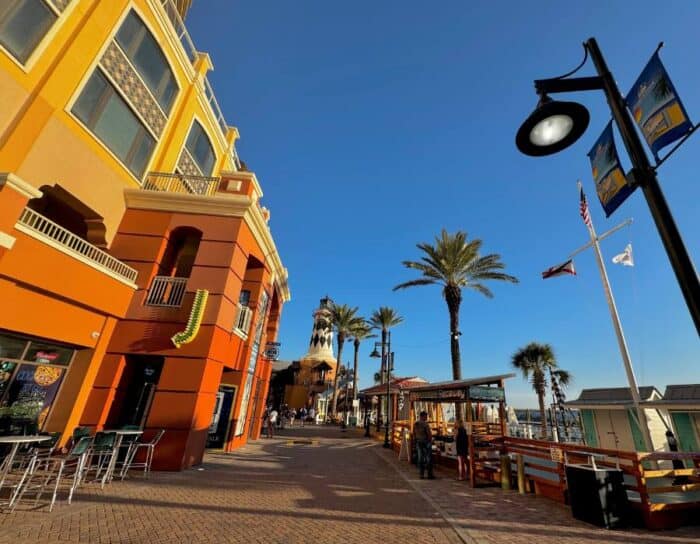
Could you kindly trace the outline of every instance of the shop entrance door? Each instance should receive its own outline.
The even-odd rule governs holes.
[[[126,366],[115,395],[114,400],[106,426],[120,428],[126,425],[131,425],[144,428],[160,376],[164,360],[163,357],[151,356],[129,355],[126,359]]]
[[[227,440],[229,431],[231,411],[235,397],[235,387],[226,385],[221,385],[217,396],[207,439],[207,448],[223,448]]]

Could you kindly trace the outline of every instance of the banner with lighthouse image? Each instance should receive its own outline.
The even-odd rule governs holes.
[[[612,127],[612,121],[610,121],[588,154],[592,168],[592,173],[599,199],[607,217],[611,215],[632,193],[634,189],[628,186],[619,159],[614,143]]]
[[[626,103],[634,118],[641,130],[657,162],[659,161],[658,151],[686,135],[693,127],[686,111],[656,51],[626,97]]]

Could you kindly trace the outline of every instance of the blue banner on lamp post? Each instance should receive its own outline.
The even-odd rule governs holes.
[[[592,174],[596,187],[596,191],[607,218],[611,215],[628,197],[635,190],[627,184],[619,159],[613,139],[612,121],[610,121],[588,154],[592,168]]]
[[[631,89],[626,98],[627,105],[644,136],[658,164],[659,161],[658,152],[662,148],[680,139],[688,133],[693,127],[686,111],[656,51],[652,56],[649,62]]]

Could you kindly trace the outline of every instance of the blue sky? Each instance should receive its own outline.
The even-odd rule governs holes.
[[[577,177],[582,179],[599,233],[632,216],[635,223],[602,243],[607,261],[632,241],[637,266],[631,269],[609,265],[609,273],[640,384],[700,383],[700,343],[642,194],[638,191],[609,219],[605,219],[594,192],[587,153],[610,117],[601,92],[561,95],[583,103],[592,112],[589,130],[574,146],[557,155],[540,159],[522,156],[514,146],[515,132],[537,102],[531,80],[559,75],[575,67],[582,58],[582,41],[595,35],[623,92],[628,91],[660,40],[666,41],[661,56],[693,120],[700,120],[700,73],[697,69],[699,3],[691,2],[591,2],[577,3],[362,1],[348,2],[195,0],[187,22],[196,46],[210,54],[216,70],[209,75],[228,122],[240,129],[239,154],[262,183],[272,231],[289,274],[293,300],[284,307],[280,337],[283,359],[297,359],[306,352],[312,324],[311,313],[323,295],[357,307],[365,316],[381,305],[393,306],[406,320],[392,333],[397,373],[438,380],[451,378],[447,311],[438,286],[391,292],[393,286],[416,276],[400,263],[420,256],[414,244],[432,239],[443,227],[483,239],[485,252],[497,252],[521,284],[493,284],[494,300],[466,290],[461,312],[463,375],[467,377],[509,372],[510,355],[530,340],[552,343],[560,364],[576,377],[568,396],[576,397],[581,388],[627,385],[594,257],[589,250],[575,259],[578,276],[542,280],[539,274],[587,241],[587,233],[578,213]],[[700,141],[696,135],[659,171],[662,187],[692,257],[698,262],[700,242],[698,163]],[[508,383],[508,399],[519,407],[536,406],[530,386],[519,375]],[[378,361],[367,357],[373,346],[368,341],[361,349],[361,385],[368,385]],[[630,166],[618,136],[617,142],[624,166]],[[351,361],[352,349],[349,343],[342,359]],[[580,75],[593,75],[590,63]]]

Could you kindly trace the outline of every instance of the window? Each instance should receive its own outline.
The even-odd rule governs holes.
[[[43,0],[3,0],[0,4],[0,43],[18,60],[23,63],[29,58],[34,50],[56,20],[57,16]]]
[[[196,121],[194,121],[185,146],[192,156],[203,175],[208,176],[212,173],[215,160],[215,154],[209,139],[201,125]]]
[[[241,290],[240,294],[239,295],[239,302],[240,304],[245,306],[249,306],[250,302],[251,293],[250,290]]]
[[[141,178],[155,146],[155,140],[98,68],[91,77],[74,106],[72,111],[129,169],[136,177]]]
[[[134,66],[146,85],[152,93],[166,114],[169,112],[178,90],[175,78],[167,62],[165,57],[156,40],[133,10],[128,15],[116,36],[116,40]]]

